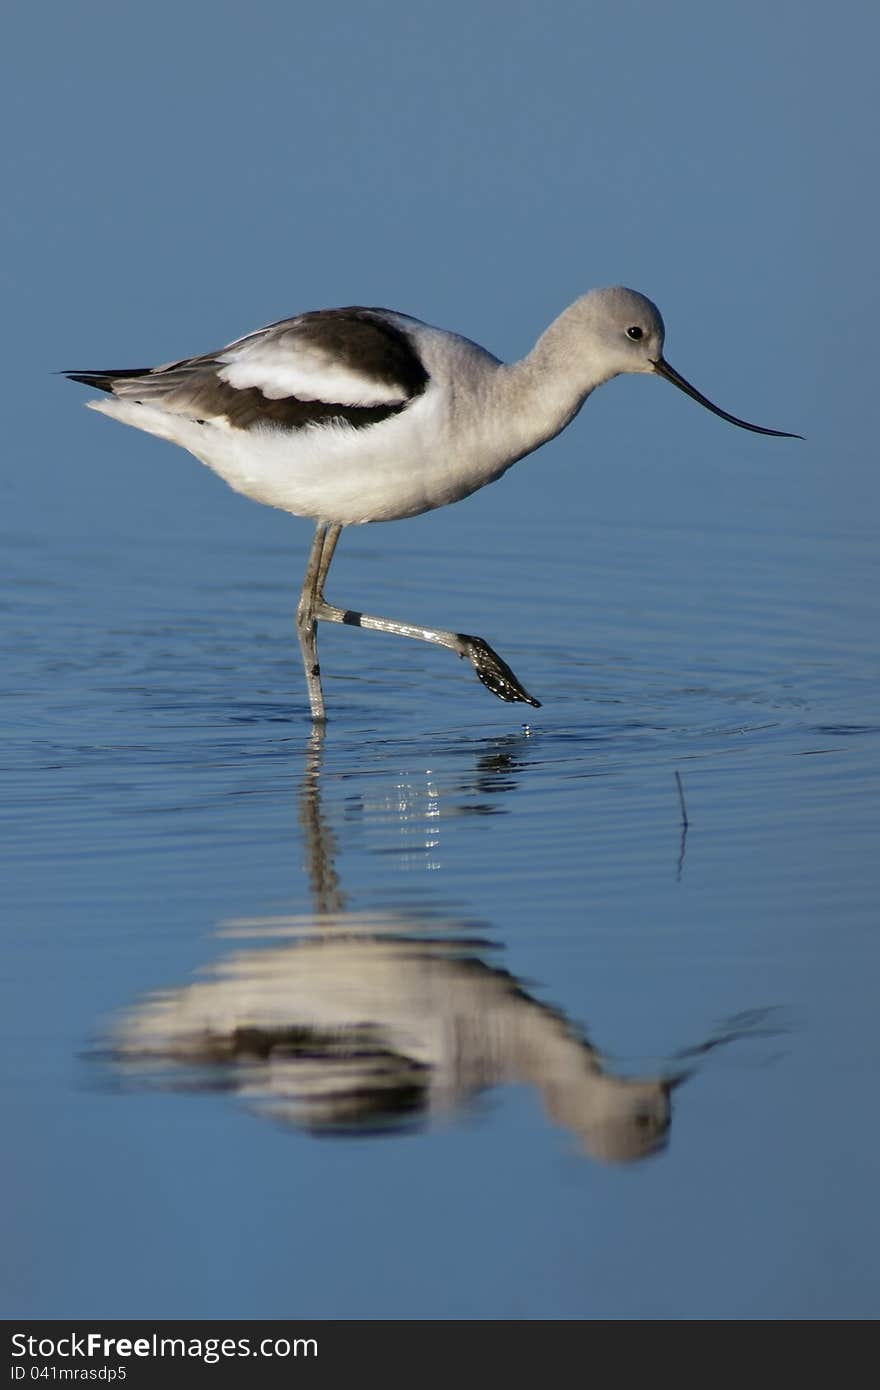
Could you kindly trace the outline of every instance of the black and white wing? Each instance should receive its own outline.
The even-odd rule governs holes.
[[[233,342],[217,352],[146,369],[64,373],[70,378],[125,399],[201,422],[221,419],[242,430],[268,425],[291,430],[340,422],[359,429],[398,413],[425,390],[429,377],[413,339],[398,316],[379,309],[353,307],[318,311],[283,320]]]

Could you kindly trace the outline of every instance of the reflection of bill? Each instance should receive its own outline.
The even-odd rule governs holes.
[[[526,994],[512,976],[488,963],[485,943],[453,938],[457,923],[431,923],[431,937],[416,934],[425,924],[399,917],[337,913],[317,926],[283,945],[241,950],[220,960],[204,980],[148,999],[122,1019],[112,1050],[119,1061],[145,1064],[154,1077],[158,1063],[165,1084],[215,1088],[219,1081],[266,1115],[316,1131],[349,1133],[385,1130],[461,1108],[481,1092],[500,1084],[526,1084],[537,1089],[550,1120],[575,1134],[589,1155],[613,1162],[643,1158],[661,1147],[669,1124],[672,1078],[626,1079],[607,1074],[596,1051],[560,1014]],[[292,932],[276,919],[265,931]]]

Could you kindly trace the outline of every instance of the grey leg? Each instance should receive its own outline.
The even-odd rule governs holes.
[[[316,600],[320,602],[323,601],[323,588],[332,558],[342,530],[342,525],[338,523],[331,523],[326,528],[318,572],[315,592]]]
[[[333,606],[321,599],[315,612],[320,620],[357,626],[423,641],[443,646],[470,661],[479,679],[492,693],[505,702],[521,701],[537,708],[541,703],[525,690],[511,669],[483,639],[475,636],[410,624]]]
[[[297,628],[302,651],[313,721],[325,721],[325,712],[317,653],[316,629],[318,621],[326,621],[380,631],[442,646],[469,660],[481,682],[496,696],[506,702],[520,701],[539,708],[540,703],[525,690],[511,669],[483,639],[474,636],[397,621],[338,607],[327,603],[323,596],[323,586],[343,527],[337,523],[319,523],[311,549],[302,592],[297,611]]]
[[[316,600],[324,543],[329,529],[325,523],[318,523],[310,551],[302,589],[296,612],[296,625],[304,666],[312,719],[317,722],[326,719],[317,650],[317,623]]]
[[[315,612],[316,619],[375,630],[440,645],[469,660],[481,682],[500,699],[507,702],[521,701],[536,708],[541,704],[525,690],[511,669],[482,638],[398,621],[340,608],[330,604],[323,598],[323,583],[342,527],[330,526],[327,533],[316,595]]]

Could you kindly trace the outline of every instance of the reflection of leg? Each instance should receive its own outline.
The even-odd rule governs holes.
[[[305,763],[299,791],[299,820],[303,833],[316,928],[328,925],[327,919],[345,911],[346,901],[335,866],[335,840],[331,829],[323,813],[321,795],[321,757],[325,733],[325,722],[319,721],[313,725],[307,741]]]

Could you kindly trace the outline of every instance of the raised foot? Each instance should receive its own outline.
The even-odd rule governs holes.
[[[536,708],[540,707],[540,702],[529,694],[520,683],[511,669],[483,639],[465,634],[459,634],[465,650],[461,654],[469,659],[479,679],[492,693],[505,702],[523,702]]]

